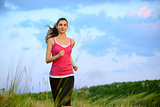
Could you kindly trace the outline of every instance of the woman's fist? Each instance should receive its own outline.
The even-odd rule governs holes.
[[[65,53],[65,51],[63,50],[61,50],[58,55],[60,57],[64,55]]]
[[[76,72],[78,70],[78,66],[73,66],[73,68]]]

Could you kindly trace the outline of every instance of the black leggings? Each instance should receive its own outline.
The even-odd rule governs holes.
[[[50,82],[52,93],[52,94],[54,101],[54,106],[57,107],[61,107],[62,105],[67,106],[71,106],[71,98],[73,90],[74,82],[74,76],[69,76],[71,77],[61,78],[51,78],[50,76]]]

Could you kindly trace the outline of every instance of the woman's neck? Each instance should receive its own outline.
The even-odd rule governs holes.
[[[59,34],[58,36],[62,38],[65,38],[66,36],[66,34]]]

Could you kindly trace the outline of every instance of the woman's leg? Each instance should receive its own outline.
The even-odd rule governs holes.
[[[55,104],[59,106],[57,107],[61,107],[61,105],[64,105],[64,107],[70,107],[71,105],[71,98],[73,90],[74,82],[74,76],[70,76],[72,77],[62,78],[51,78],[50,76],[50,83],[52,91],[52,94],[54,101]]]
[[[57,107],[61,107],[60,100],[61,102],[61,93],[60,92],[62,80],[61,78],[51,78],[50,76],[50,84],[52,92],[53,99],[54,101],[54,106]]]
[[[72,76],[65,78],[63,81],[63,89],[62,87],[63,91],[62,99],[63,101],[63,105],[66,107],[70,107],[71,105],[71,99],[74,85],[74,76]]]

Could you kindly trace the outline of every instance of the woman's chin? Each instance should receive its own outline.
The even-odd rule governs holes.
[[[60,34],[65,34],[65,31],[61,31]]]

